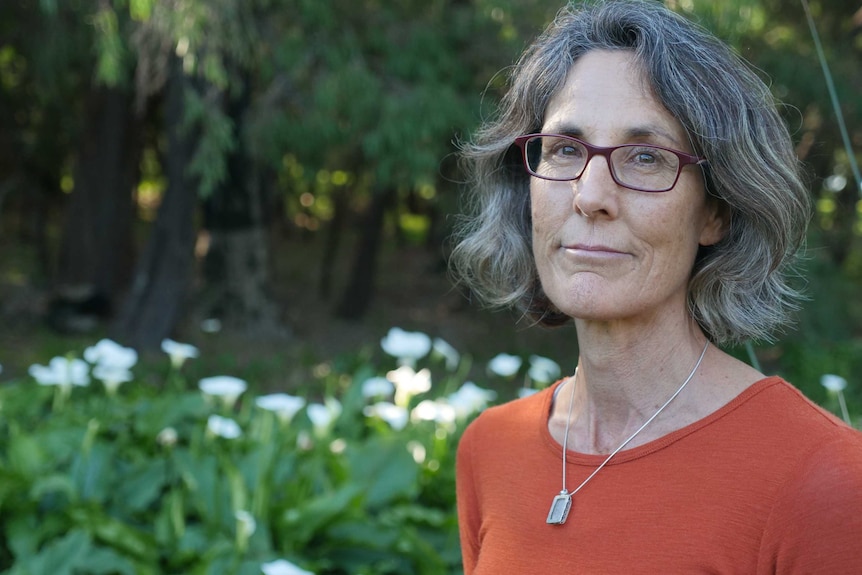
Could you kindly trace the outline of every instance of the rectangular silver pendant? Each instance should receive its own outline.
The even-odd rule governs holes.
[[[571,498],[571,494],[565,493],[561,493],[554,498],[546,522],[548,524],[564,524],[567,518],[572,504]]]

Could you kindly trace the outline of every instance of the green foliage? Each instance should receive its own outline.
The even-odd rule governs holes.
[[[96,48],[97,54],[96,77],[106,85],[115,86],[124,82],[127,72],[129,57],[121,33],[117,15],[111,8],[101,8],[93,17],[93,24],[96,30]]]
[[[323,371],[319,380],[309,383],[308,393],[323,389],[329,406],[337,395],[342,410],[334,424],[316,426],[304,411],[285,421],[257,405],[249,394],[236,406],[191,389],[179,371],[171,371],[166,381],[156,387],[133,380],[111,395],[96,383],[72,390],[37,385],[29,379],[0,387],[0,573],[11,575],[51,573],[259,573],[261,564],[283,557],[319,574],[458,574],[460,561],[454,501],[454,448],[465,421],[442,423],[415,420],[398,432],[382,420],[363,411],[370,401],[363,396],[362,383],[383,368],[357,356],[335,363],[348,371]],[[234,419],[243,431],[238,438],[221,437],[207,422],[215,415]],[[436,394],[452,388],[458,376],[445,370],[439,361],[428,359],[427,363],[441,378]],[[245,512],[256,524],[248,530],[240,521]],[[413,397],[412,406],[430,395]]]

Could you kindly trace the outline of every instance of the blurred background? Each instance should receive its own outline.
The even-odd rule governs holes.
[[[557,0],[1,0],[0,5],[0,357],[4,379],[26,377],[28,365],[81,349],[106,335],[147,355],[168,337],[201,347],[201,373],[233,373],[262,388],[290,388],[322,359],[376,347],[391,326],[422,331],[482,360],[501,352],[547,356],[570,370],[577,354],[573,329],[550,331],[532,327],[511,313],[483,310],[446,278],[446,239],[459,210],[460,188],[455,146],[492,112],[505,86],[507,68],[562,4]],[[826,398],[818,382],[824,372],[843,376],[857,398],[862,360],[862,204],[851,160],[816,51],[803,3],[797,0],[666,0],[667,4],[714,31],[763,72],[778,99],[808,173],[816,214],[811,226],[808,257],[801,278],[811,296],[794,330],[754,348],[766,371],[782,373],[817,400]],[[862,5],[859,0],[810,0],[810,13],[819,32],[852,149],[862,150]]]

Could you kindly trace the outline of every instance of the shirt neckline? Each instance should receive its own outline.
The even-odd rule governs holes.
[[[622,449],[606,465],[617,465],[643,457],[664,448],[726,416],[763,391],[784,381],[779,376],[768,376],[757,381],[745,389],[725,405],[697,421],[649,442],[629,449]],[[552,450],[558,459],[562,454],[562,446],[552,437],[548,428],[548,422],[556,391],[565,382],[564,378],[545,390],[544,389],[540,421],[540,433],[546,446]],[[566,458],[569,463],[591,466],[597,466],[607,458],[607,454],[586,454],[569,449]]]

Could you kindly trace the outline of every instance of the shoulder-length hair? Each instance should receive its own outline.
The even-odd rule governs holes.
[[[466,213],[457,224],[450,262],[455,278],[491,306],[515,307],[539,324],[560,325],[571,319],[553,306],[541,287],[532,252],[529,179],[513,141],[519,135],[540,131],[549,99],[563,84],[574,61],[591,50],[630,50],[642,67],[656,97],[687,131],[694,153],[708,158],[704,173],[707,193],[717,202],[729,223],[721,242],[700,249],[688,285],[688,310],[714,343],[737,343],[748,339],[769,340],[776,328],[787,322],[801,295],[787,281],[803,242],[810,213],[809,198],[789,134],[767,86],[728,46],[695,24],[654,1],[612,0],[586,6],[564,8],[539,38],[526,50],[513,70],[508,89],[493,120],[487,122],[461,150],[469,188]]]

